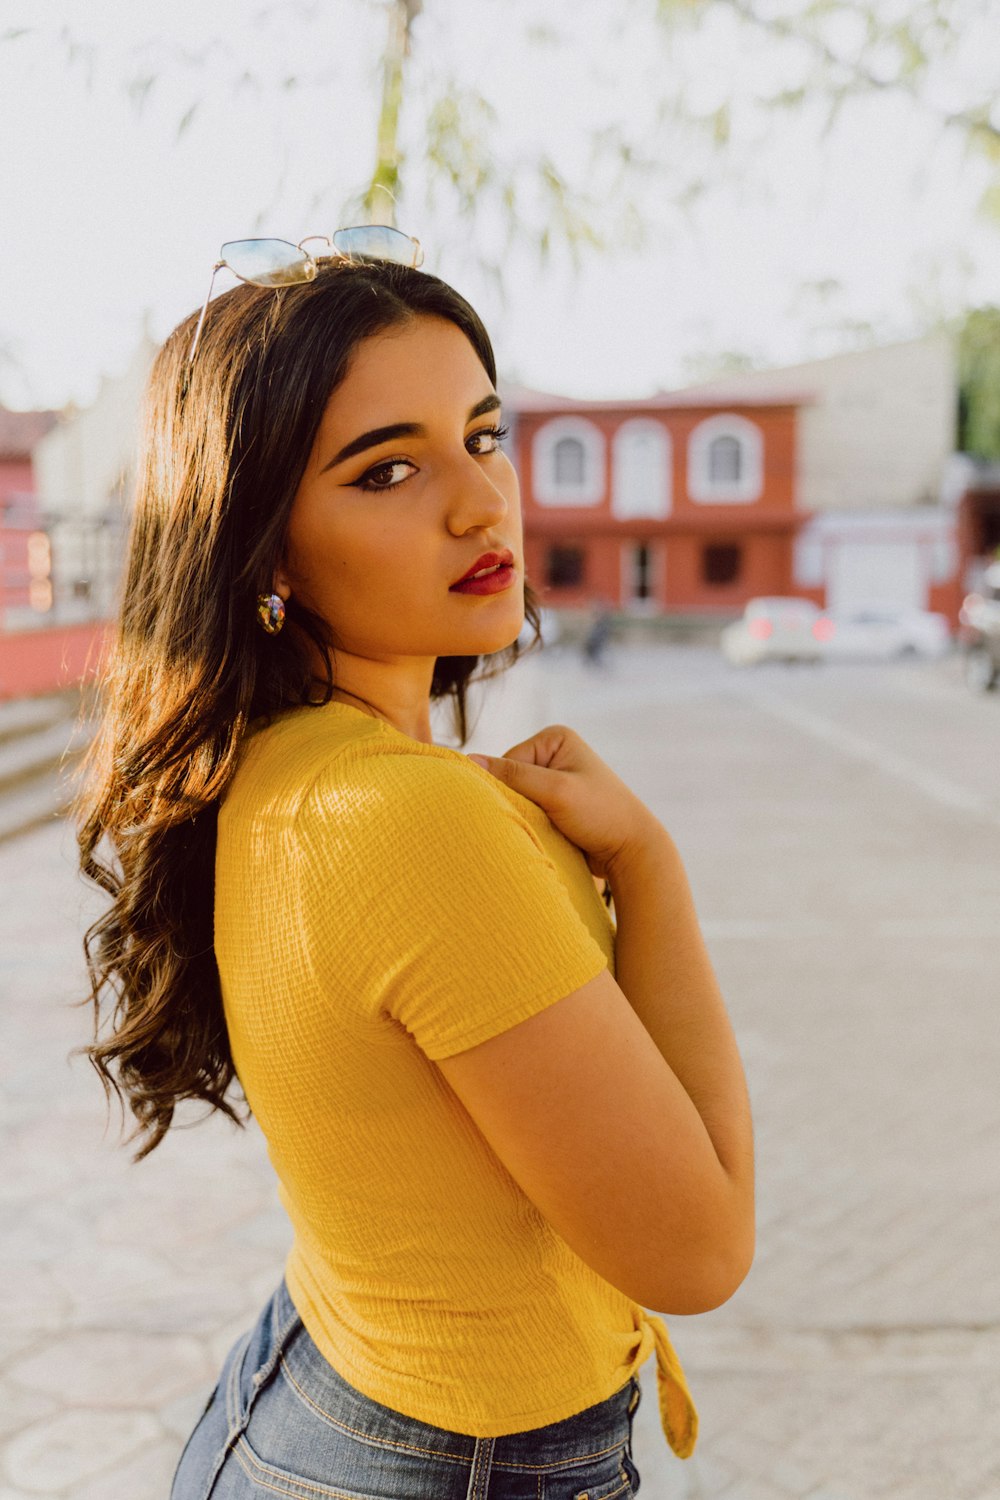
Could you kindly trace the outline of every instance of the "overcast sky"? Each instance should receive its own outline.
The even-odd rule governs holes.
[[[909,337],[965,305],[1000,300],[1000,227],[976,215],[989,170],[929,116],[886,94],[858,105],[821,141],[815,111],[781,118],[765,139],[754,130],[736,33],[722,24],[667,51],[623,0],[580,0],[559,9],[529,0],[427,0],[414,55],[403,141],[414,142],[420,109],[450,75],[485,93],[497,109],[496,140],[509,159],[548,150],[567,174],[586,181],[589,132],[604,124],[648,140],[656,102],[682,83],[700,108],[733,103],[737,137],[725,162],[681,133],[661,133],[656,147],[662,172],[644,189],[643,208],[654,229],[641,254],[624,247],[587,263],[578,279],[560,255],[544,275],[523,251],[509,261],[505,299],[476,264],[476,245],[445,200],[429,210],[411,148],[411,188],[400,205],[400,225],[426,243],[428,268],[455,282],[487,317],[506,376],[540,387],[585,395],[640,394],[692,380],[704,359],[733,349],[776,364],[848,348],[865,326],[881,339]],[[221,241],[261,232],[291,239],[332,230],[371,166],[383,12],[374,0],[289,0],[269,5],[242,0],[76,0],[0,0],[0,32],[25,26],[30,33],[0,42],[0,345],[10,356],[0,368],[0,397],[13,406],[92,400],[100,374],[123,368],[145,322],[158,340],[201,300]],[[713,184],[686,211],[677,208],[676,190],[698,176]],[[525,23],[535,14],[574,31],[527,39]],[[598,176],[606,228],[620,209]],[[623,15],[629,23],[610,36],[609,17]],[[139,110],[142,77],[156,78]]]

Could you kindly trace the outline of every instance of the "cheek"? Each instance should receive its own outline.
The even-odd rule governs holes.
[[[342,615],[351,613],[351,600],[365,601],[370,610],[372,600],[386,593],[399,600],[401,592],[419,595],[421,581],[427,581],[433,560],[427,557],[427,539],[418,526],[408,527],[398,514],[347,518],[344,525],[332,526],[327,518],[303,518],[290,527],[287,552],[291,579],[298,582],[301,592],[327,610]]]
[[[423,574],[428,553],[427,534],[418,526],[406,524],[406,519],[395,514],[374,519],[348,536],[342,537],[336,552],[341,564],[340,575],[363,579],[376,589],[384,582],[406,575],[413,579]]]
[[[292,514],[287,535],[286,552],[290,572],[302,584],[314,589],[321,589],[327,580],[349,571],[360,550],[357,529],[334,522],[324,507],[304,505]]]

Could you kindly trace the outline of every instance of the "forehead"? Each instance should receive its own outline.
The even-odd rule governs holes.
[[[471,342],[458,326],[442,318],[420,316],[362,341],[356,348],[344,378],[328,401],[321,427],[326,436],[340,435],[345,427],[361,430],[403,421],[420,423],[436,411],[446,413],[453,407],[461,409],[463,419],[469,408],[494,388]],[[342,433],[349,440],[354,431]]]

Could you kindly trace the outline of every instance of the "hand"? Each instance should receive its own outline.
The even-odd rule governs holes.
[[[554,724],[507,750],[503,757],[469,756],[501,781],[542,808],[555,826],[584,852],[591,874],[610,879],[614,865],[623,859],[659,824],[642,802],[573,729]]]

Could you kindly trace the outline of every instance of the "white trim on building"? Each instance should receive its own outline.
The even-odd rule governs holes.
[[[764,455],[762,430],[747,418],[734,413],[722,413],[705,419],[695,427],[689,438],[687,487],[690,498],[700,503],[751,503],[760,498],[763,490]]]
[[[537,430],[532,441],[532,476],[534,497],[541,504],[547,506],[591,506],[600,503],[605,489],[606,452],[604,436],[598,427],[584,418],[569,416],[551,419]]]
[[[612,484],[611,505],[614,516],[619,520],[662,519],[669,514],[671,507],[672,476],[670,435],[663,423],[641,417],[624,421],[615,432],[612,447]]]

